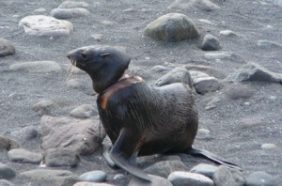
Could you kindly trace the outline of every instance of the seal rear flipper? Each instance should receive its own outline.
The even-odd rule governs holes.
[[[141,138],[137,136],[136,135],[135,133],[128,129],[123,128],[120,132],[118,138],[114,144],[109,154],[112,161],[118,166],[134,176],[146,181],[151,181],[150,177],[146,174],[143,170],[136,167],[130,163],[134,160],[135,160],[136,156],[137,156]]]
[[[200,156],[207,159],[212,161],[213,162],[217,164],[224,165],[228,167],[237,169],[242,170],[239,166],[224,159],[218,156],[217,155],[205,150],[199,149],[189,148],[186,152],[186,153],[191,155],[194,156]]]

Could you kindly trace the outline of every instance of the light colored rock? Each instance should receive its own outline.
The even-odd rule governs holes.
[[[198,71],[190,71],[191,77],[193,81],[193,84],[197,92],[197,93],[202,94],[207,94],[205,93],[216,91],[220,89],[221,87],[221,85],[219,81],[214,77],[212,77],[205,73]]]
[[[89,118],[95,114],[97,115],[97,110],[95,110],[94,106],[88,104],[85,104],[81,105],[72,110],[70,113],[71,116],[77,118],[84,119]]]
[[[107,175],[104,171],[97,170],[93,171],[84,173],[83,174],[79,176],[79,179],[82,181],[99,182],[104,182],[106,180],[107,176]]]
[[[1,38],[0,39],[0,57],[2,57],[15,54],[15,48],[11,42],[5,39]]]
[[[30,62],[22,62],[13,64],[9,67],[11,71],[20,71],[36,73],[52,73],[52,72],[56,73],[61,72],[61,68],[59,64],[53,61],[34,61]]]
[[[199,139],[210,139],[210,130],[204,128],[200,128],[197,133],[197,134],[196,138]]]
[[[158,176],[150,175],[149,175],[151,179],[151,182],[144,181],[140,179],[136,178],[132,178],[129,183],[128,186],[172,186],[172,184],[166,179]]]
[[[9,181],[4,179],[0,179],[0,186],[14,186],[14,184],[13,183]]]
[[[192,82],[191,77],[189,71],[188,72],[185,68],[177,67],[172,70],[158,79],[155,84],[157,86],[161,86],[170,84],[174,83],[181,82],[190,86],[191,89],[192,87]]]
[[[73,173],[71,171],[63,170],[44,169],[43,169],[33,169],[35,170],[26,171],[21,173],[20,176],[30,178],[32,180],[41,180],[39,181],[48,180],[52,181],[59,180],[63,180],[72,176],[73,176]]]
[[[49,99],[43,99],[41,100],[40,100],[32,106],[32,110],[36,112],[40,115],[46,115],[50,114],[52,109],[53,109],[55,105],[53,101]]]
[[[209,178],[200,174],[193,173],[180,171],[174,171],[176,172],[172,172],[168,177],[168,179],[173,185],[174,186],[181,186],[185,185],[201,186],[212,186],[214,185],[213,181]]]
[[[220,31],[219,35],[222,36],[234,37],[238,35],[237,34],[231,30],[224,30]]]
[[[89,4],[85,2],[81,1],[70,1],[66,0],[68,1],[63,1],[59,6],[58,8],[75,8],[79,7],[84,8],[88,8],[89,6]]]
[[[90,13],[87,9],[83,8],[56,8],[51,11],[50,15],[58,19],[68,19],[72,18],[83,17],[89,15]]]
[[[216,24],[209,20],[205,19],[198,19],[199,22],[211,25],[216,25]]]
[[[281,48],[282,50],[282,44],[272,41],[264,40],[258,40],[257,42],[257,46],[261,47],[262,48]]]
[[[42,7],[42,8],[35,9],[33,12],[36,13],[41,13],[41,14],[46,12],[47,10],[46,9]]]
[[[242,66],[241,68],[237,70],[226,79],[229,81],[241,82],[244,81],[262,81],[267,82],[278,83],[282,84],[282,74],[280,74],[272,72],[265,68],[257,64],[253,63],[249,63],[247,64]]]
[[[103,38],[103,34],[92,34],[91,37],[96,41],[100,42]]]
[[[3,136],[0,136],[0,150],[8,150],[16,148],[19,148],[20,145],[14,140],[8,138]]]
[[[41,119],[42,147],[46,151],[49,149],[68,149],[73,151],[80,155],[84,155],[91,154],[97,150],[100,146],[106,134],[98,118],[89,119],[85,120],[81,120],[65,117],[59,117],[43,116]]]
[[[193,22],[186,15],[178,13],[169,13],[158,18],[152,22],[147,25],[144,32],[145,34],[146,35],[152,38],[157,40],[164,41],[175,42],[189,39],[193,39],[198,38],[199,34]]]
[[[59,20],[49,16],[39,15],[31,15],[33,16],[28,16],[21,19],[19,23],[19,27],[22,27],[24,30],[28,35],[39,36],[65,36],[69,35],[72,31],[73,30],[73,26],[70,22],[63,20]]]
[[[216,96],[212,98],[208,101],[208,102],[205,107],[205,110],[211,110],[217,107],[219,104],[221,100],[220,96]]]
[[[267,173],[263,171],[257,171],[259,172],[254,172],[248,176],[246,178],[246,182],[245,186],[278,186],[278,179]]]
[[[193,7],[196,7],[202,10],[209,11],[217,10],[221,8],[216,4],[209,0],[175,0],[173,3],[168,6],[168,9],[176,9],[189,10]]]
[[[233,100],[242,99],[247,99],[251,97],[254,93],[254,90],[249,87],[249,86],[238,83],[239,84],[235,83],[236,84],[231,84],[227,86],[224,90],[225,95],[229,98]]]
[[[25,163],[30,163],[39,164],[42,159],[42,154],[29,151],[25,149],[17,148],[19,149],[13,149],[8,152],[8,156],[11,161]]]
[[[35,138],[39,135],[38,130],[36,126],[28,126],[26,127],[20,128],[19,130],[15,130],[10,133],[12,137],[18,140],[19,141],[23,141],[21,142],[28,141]]]
[[[14,170],[6,165],[2,163],[0,163],[0,179],[8,179],[8,180],[13,178],[17,175],[16,174],[15,170]]]
[[[220,70],[210,66],[206,65],[186,65],[185,68],[189,71],[200,71],[205,73],[209,75],[210,76],[211,76],[215,77],[219,79],[223,79],[226,78],[226,74],[222,71],[220,71]]]
[[[214,165],[201,163],[202,164],[199,164],[193,167],[190,172],[194,173],[201,174],[208,177],[212,179],[215,172],[217,171],[218,167]]]
[[[220,59],[231,59],[234,55],[234,54],[230,52],[221,51],[219,52],[208,52],[204,54],[204,57],[209,60]]]
[[[45,151],[44,160],[47,166],[52,167],[58,167],[62,166],[66,167],[67,166],[72,167],[76,167],[78,164],[80,160],[78,155],[77,152],[71,149],[55,148],[53,149],[48,149]]]
[[[84,84],[83,86],[82,82],[77,79],[71,79],[67,80],[66,84],[69,88],[78,89],[84,89]]]
[[[157,66],[153,66],[151,70],[153,73],[158,73],[167,72],[171,69],[170,68],[160,65],[155,65]]]
[[[244,186],[245,182],[245,179],[243,175],[239,170],[233,169],[228,168],[224,166],[220,166],[214,174],[213,179],[216,186]]]
[[[271,150],[276,148],[278,147],[274,144],[270,143],[265,143],[261,145],[261,148],[264,150]]]
[[[178,160],[171,160],[173,161],[168,160],[170,161],[161,161],[157,162],[150,166],[145,169],[145,172],[151,174],[152,174],[166,178],[171,172],[178,171],[188,171],[188,168],[184,165],[182,161]]]
[[[215,50],[219,50],[221,48],[220,43],[217,37],[214,36],[210,34],[206,34],[203,39],[201,46],[202,51],[203,50],[210,51]]]
[[[100,183],[86,182],[78,182],[73,185],[74,186],[115,186],[110,184],[104,183]]]

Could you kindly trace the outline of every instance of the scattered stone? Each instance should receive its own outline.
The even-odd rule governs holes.
[[[198,21],[203,23],[211,25],[215,25],[216,24],[210,21],[211,20],[203,19],[198,19]]]
[[[89,4],[85,2],[75,1],[65,1],[61,3],[58,8],[75,8],[79,7],[84,8],[88,8],[89,6]]]
[[[203,50],[210,51],[215,50],[219,50],[221,48],[220,43],[217,37],[214,36],[210,34],[206,34],[203,39],[201,46],[202,51]]]
[[[51,11],[50,15],[58,19],[66,19],[82,17],[89,15],[90,13],[87,9],[83,8],[56,8]]]
[[[55,181],[59,181],[63,182],[65,179],[69,179],[69,178],[74,176],[72,172],[71,171],[63,170],[44,169],[33,169],[35,170],[26,171],[21,173],[20,176],[28,178],[32,180],[47,181],[53,182]],[[49,184],[52,185],[52,184],[53,183]]]
[[[40,115],[48,115],[52,112],[51,111],[54,107],[54,102],[52,100],[46,99],[42,99],[32,106],[33,111],[37,112]]]
[[[229,98],[233,100],[242,99],[247,99],[251,97],[254,93],[254,90],[253,90],[249,87],[247,85],[243,85],[239,83],[240,84],[234,84],[228,85],[228,86],[224,91],[225,95]]]
[[[153,73],[160,73],[167,72],[171,69],[170,68],[160,65],[155,65],[157,66],[153,66],[151,70]]]
[[[8,179],[8,180],[13,178],[17,175],[16,174],[15,170],[14,170],[6,165],[2,163],[0,163],[0,179]]]
[[[9,181],[4,179],[0,179],[0,186],[14,186],[14,184],[10,182]]]
[[[264,40],[258,40],[257,42],[257,46],[261,47],[262,48],[281,48],[282,50],[282,44],[272,41]]]
[[[36,164],[41,162],[40,161],[42,160],[42,155],[39,153],[31,152],[25,149],[21,149],[20,148],[16,149],[13,149],[8,152],[8,156],[11,161],[23,163],[32,163]]]
[[[0,150],[8,150],[16,148],[19,148],[20,145],[15,141],[6,137],[2,136],[0,136]]]
[[[189,71],[188,72],[185,68],[177,67],[172,70],[158,79],[155,84],[157,86],[161,86],[170,84],[178,82],[181,82],[188,85],[192,88],[192,82],[191,77]]]
[[[114,176],[113,178],[114,182],[121,183],[121,185],[125,185],[125,183],[127,180],[125,175],[120,173],[119,173],[115,175]]]
[[[282,84],[282,74],[280,74],[272,72],[265,68],[257,64],[253,63],[249,63],[244,65],[243,66],[228,77],[227,78],[228,81],[242,82],[243,81],[262,81],[267,82],[278,83]]]
[[[77,153],[71,149],[55,148],[57,149],[48,149],[45,153],[44,159],[47,166],[52,167],[58,167],[63,166],[76,167],[78,164],[80,160],[80,159]]]
[[[197,134],[196,138],[199,139],[210,139],[210,131],[208,129],[200,128],[197,133]]]
[[[224,30],[220,31],[219,35],[222,36],[234,37],[238,35],[237,34],[231,30]]]
[[[2,57],[10,55],[14,55],[15,53],[15,48],[11,42],[5,39],[1,38],[0,39],[0,57]]]
[[[219,79],[223,79],[226,78],[226,74],[225,74],[221,71],[217,69],[210,66],[202,65],[186,65],[185,68],[189,71],[199,71],[204,72],[211,76],[213,76]]]
[[[11,132],[11,136],[15,138],[15,139],[27,141],[35,138],[39,135],[37,128],[38,127],[32,126],[26,126],[28,127],[21,128],[18,130],[13,131]]]
[[[59,64],[53,61],[33,61],[31,62],[22,62],[13,64],[9,67],[11,71],[21,71],[33,73],[52,73],[52,72],[56,73],[61,72],[62,69],[61,68]]]
[[[211,11],[220,9],[220,7],[211,1],[209,0],[175,0],[173,3],[168,6],[168,9],[177,9],[188,10],[192,8],[192,7],[196,7],[202,10],[207,11]]]
[[[32,12],[37,13],[41,13],[41,14],[46,12],[47,10],[44,8],[39,8],[37,9],[36,9]]]
[[[190,172],[200,174],[208,177],[212,179],[215,172],[217,171],[218,167],[214,165],[201,163],[202,164],[199,164],[193,167]]]
[[[101,23],[102,24],[106,26],[110,26],[114,25],[114,22],[107,20],[102,20]]]
[[[73,30],[73,26],[70,22],[63,20],[59,20],[49,16],[39,15],[31,15],[33,16],[28,16],[20,20],[19,25],[20,28],[21,26],[28,35],[39,36],[65,36],[69,35],[72,31]]]
[[[193,22],[186,15],[178,13],[170,13],[160,17],[147,25],[145,29],[145,35],[157,40],[164,41],[175,42],[189,39],[193,39],[198,38],[199,34]]]
[[[207,94],[205,93],[216,91],[220,89],[221,87],[221,85],[218,80],[214,77],[212,77],[205,73],[198,71],[190,71],[191,77],[193,81],[194,86],[197,92],[197,93],[202,94]]]
[[[158,176],[150,175],[149,175],[151,179],[151,182],[147,182],[140,179],[136,178],[135,177],[131,179],[128,185],[129,186],[172,186],[172,184],[166,179]]]
[[[104,183],[100,183],[86,182],[78,182],[73,185],[74,186],[115,186],[110,184]]]
[[[150,166],[145,169],[145,172],[166,178],[171,172],[178,171],[188,171],[188,169],[184,164],[182,161],[178,160],[173,160],[171,161],[162,161],[155,163],[154,164]]]
[[[212,60],[221,59],[219,60],[226,59],[230,59],[228,60],[235,58],[236,56],[236,55],[230,52],[222,51],[218,52],[209,52],[204,54],[204,57],[208,60]]]
[[[253,173],[248,176],[247,175],[246,182],[245,186],[278,186],[278,180],[274,177],[263,171],[258,171]]]
[[[69,79],[71,80],[67,80],[66,85],[67,83],[67,87],[75,89],[82,89],[85,87],[83,85],[79,80],[75,79]]]
[[[92,34],[91,37],[96,41],[100,42],[102,40],[103,36],[103,34]]]
[[[71,111],[70,114],[73,117],[83,119],[89,118],[95,114],[97,114],[97,112],[92,105],[88,104],[85,104],[81,105]]]
[[[214,185],[213,181],[209,178],[203,175],[194,173],[178,171],[175,171],[168,176],[168,180],[173,184],[173,186],[193,185],[194,186],[212,186]]]
[[[219,103],[221,100],[222,99],[218,96],[213,97],[207,104],[206,103],[205,110],[211,110],[215,108],[219,105]]]
[[[266,144],[262,144],[261,147],[263,150],[271,150],[276,148],[277,146],[275,144],[269,143],[264,143]]]
[[[95,171],[87,172],[79,176],[80,180],[83,181],[98,182],[104,182],[106,180],[107,176],[107,174],[103,171],[97,170]]]
[[[245,182],[245,179],[240,171],[235,169],[231,169],[227,167],[223,166],[219,166],[219,167],[215,173],[214,174],[213,179],[216,186],[244,186]]]
[[[42,148],[46,151],[49,149],[68,149],[73,151],[77,154],[84,155],[88,155],[94,152],[100,147],[103,140],[106,134],[98,118],[89,119],[85,120],[79,120],[71,118],[65,117],[59,117],[43,116],[41,119],[42,146]]]

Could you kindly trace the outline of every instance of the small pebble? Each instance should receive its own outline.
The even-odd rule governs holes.
[[[20,148],[18,149],[13,149],[8,152],[8,156],[11,161],[25,163],[39,163],[42,159],[42,155],[39,153],[31,152],[25,149],[20,149]]]
[[[201,174],[208,177],[212,179],[214,174],[218,168],[218,167],[214,165],[201,163],[202,164],[199,164],[193,167],[190,172],[194,173]]]
[[[276,148],[277,146],[275,144],[269,143],[264,143],[266,144],[262,144],[261,147],[263,150],[271,150]]]
[[[2,163],[0,163],[0,179],[11,179],[15,177],[16,175],[16,174],[15,170],[14,170],[6,165]]]
[[[98,170],[93,171],[84,173],[81,175],[79,177],[81,181],[85,181],[98,182],[104,182],[106,180],[107,176],[107,175],[104,171]]]
[[[178,171],[174,171],[176,172],[172,172],[168,177],[168,179],[173,185],[174,186],[185,186],[183,185],[192,186],[212,186],[214,185],[213,181],[209,178],[203,175],[194,173]]]

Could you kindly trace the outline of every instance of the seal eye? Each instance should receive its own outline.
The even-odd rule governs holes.
[[[83,53],[82,51],[81,56],[83,59],[87,59],[87,55],[84,51]]]

